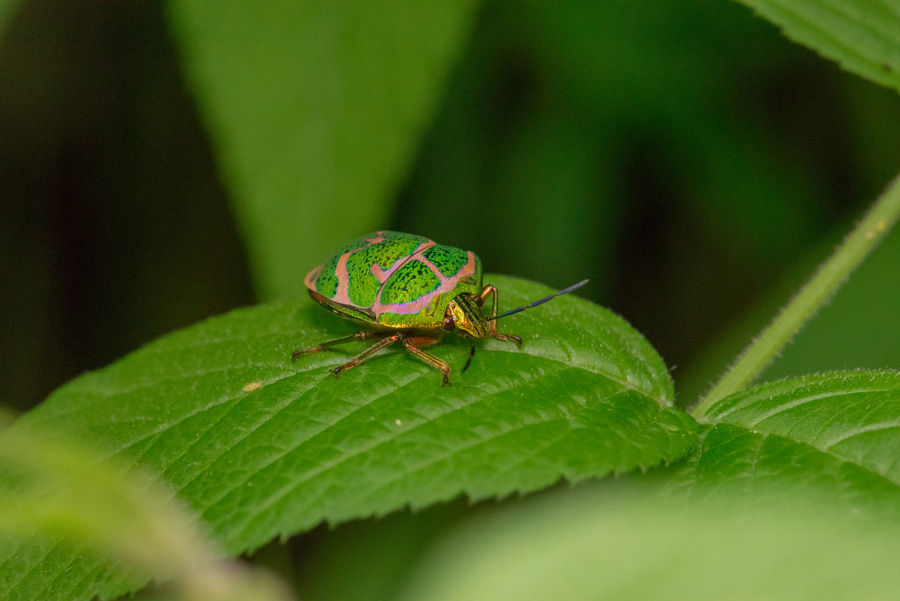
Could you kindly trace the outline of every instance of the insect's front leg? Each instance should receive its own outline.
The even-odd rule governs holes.
[[[478,298],[478,302],[482,307],[489,295],[493,295],[491,312],[489,317],[493,317],[497,315],[498,299],[498,290],[492,285],[486,285]],[[522,342],[521,338],[515,335],[499,333],[496,324],[496,320],[490,320],[488,324],[490,336],[497,339],[509,341],[521,346]]]
[[[330,347],[354,341],[361,341],[373,338],[378,338],[388,336],[390,332],[379,331],[375,330],[365,330],[354,334],[340,338],[327,341],[311,347],[294,351],[291,357],[293,362],[299,357],[304,355],[316,353],[325,350]]]

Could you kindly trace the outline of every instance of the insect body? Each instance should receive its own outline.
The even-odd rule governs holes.
[[[473,252],[438,244],[422,236],[388,231],[378,231],[354,240],[306,275],[305,280],[310,296],[324,307],[343,317],[365,325],[366,329],[352,335],[324,342],[312,347],[295,351],[291,360],[351,341],[378,339],[374,344],[348,362],[330,370],[336,375],[365,361],[379,350],[399,341],[414,356],[443,373],[443,385],[449,385],[450,365],[422,349],[438,343],[447,332],[454,331],[473,340],[469,361],[474,353],[474,339],[488,336],[522,345],[519,336],[498,333],[495,319],[544,302],[583,285],[587,280],[525,307],[497,316],[498,292],[493,285],[482,285],[482,268],[480,258]],[[492,297],[490,315],[486,318],[482,309],[488,297]]]

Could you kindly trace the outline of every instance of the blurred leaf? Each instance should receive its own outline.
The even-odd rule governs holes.
[[[143,473],[129,473],[114,462],[101,462],[94,453],[52,432],[20,428],[0,436],[0,471],[5,478],[0,497],[0,599],[33,599],[66,598],[67,593],[77,598],[112,597],[141,586],[151,578],[176,580],[178,586],[170,591],[172,599],[214,601],[275,601],[289,598],[283,584],[264,572],[221,561],[218,551],[204,539],[193,518],[166,488],[151,482]],[[68,582],[60,588],[52,578],[31,577],[29,561],[20,558],[40,551],[80,558],[81,564],[115,564],[116,568],[108,578]]]
[[[776,503],[750,505],[738,501],[728,507],[674,506],[666,499],[654,498],[652,487],[645,495],[556,495],[528,504],[518,511],[477,519],[434,550],[400,597],[405,600],[462,601],[594,600],[611,598],[618,601],[659,599],[792,601],[798,599],[841,600],[895,599],[900,577],[896,567],[900,530],[895,524],[881,525],[866,520],[848,521],[821,506],[821,498],[795,498],[790,506]]]
[[[761,486],[770,494],[789,495],[792,490],[813,488],[829,490],[831,502],[854,510],[900,519],[900,413],[900,371],[857,371],[810,375],[759,385],[745,392],[729,396],[712,406],[707,414],[713,426],[702,431],[701,444],[690,460],[678,467],[672,485],[683,492],[698,490],[705,495],[713,486],[729,491],[728,499],[754,497]]]
[[[499,341],[484,342],[465,375],[457,371],[468,355],[468,345],[459,342],[437,346],[433,353],[453,364],[452,387],[441,388],[439,374],[403,352],[395,352],[333,378],[325,368],[343,362],[360,348],[314,355],[291,365],[290,350],[353,331],[352,326],[306,299],[239,310],[165,337],[103,370],[83,376],[65,386],[8,430],[64,428],[74,439],[128,466],[138,466],[171,487],[200,515],[225,552],[236,553],[256,548],[274,537],[291,535],[319,524],[390,512],[406,505],[419,507],[465,494],[472,500],[537,490],[563,478],[573,481],[676,461],[689,452],[695,440],[696,424],[689,416],[672,408],[672,382],[662,361],[648,343],[615,314],[572,296],[504,320],[502,330],[518,333],[525,341],[522,349]],[[0,573],[22,573],[20,586],[42,588],[55,580],[56,599],[73,598],[86,578],[104,585],[110,577],[107,570],[46,547],[4,558]],[[548,288],[522,280],[490,276],[502,293],[504,307],[517,306],[547,294]],[[16,486],[0,472],[0,486]]]
[[[871,0],[864,2],[856,0],[739,0],[781,28],[787,37],[810,48],[839,63],[846,69],[877,83],[900,90],[900,4],[895,0]]]
[[[333,528],[321,528],[291,541],[291,548],[295,557],[302,557],[301,561],[290,562],[287,572],[296,580],[298,596],[303,600],[326,601],[394,601],[402,587],[427,550],[463,516],[495,507],[496,503],[490,502],[473,506],[462,499],[452,503],[438,504],[418,511],[402,510],[381,518],[373,518],[348,522]]]
[[[266,298],[301,291],[304,272],[297,265],[313,266],[323,253],[360,233],[385,224],[392,192],[402,175],[443,86],[445,76],[466,36],[477,4],[473,2],[373,5],[366,2],[336,3],[321,1],[264,6],[248,1],[222,5],[173,0],[168,4],[172,29],[184,58],[185,67],[220,158],[220,166],[246,239],[259,293]]]

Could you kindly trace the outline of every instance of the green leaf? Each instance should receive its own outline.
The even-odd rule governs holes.
[[[713,425],[703,429],[700,446],[691,459],[677,468],[673,488],[689,491],[699,488],[706,496],[710,486],[717,486],[723,498],[753,496],[761,484],[778,484],[778,494],[787,496],[796,490],[824,489],[830,492],[830,501],[857,512],[861,510],[893,519],[900,519],[900,407],[900,371],[858,371],[811,375],[764,384],[727,397],[711,407],[707,415]]]
[[[195,518],[163,487],[148,480],[143,473],[127,472],[114,462],[103,462],[93,453],[67,440],[58,433],[21,428],[0,437],[0,468],[7,480],[0,493],[0,558],[24,552],[49,540],[57,541],[57,550],[92,558],[95,563],[102,557],[119,565],[118,574],[134,588],[151,577],[176,579],[177,588],[172,591],[175,599],[270,601],[286,598],[284,585],[265,572],[221,559],[220,552],[205,539],[197,527]],[[55,594],[52,581],[27,578],[28,562],[12,562],[0,577],[0,592],[4,599],[42,599]],[[6,417],[0,408],[0,423]]]
[[[501,321],[501,331],[517,333],[525,340],[522,349],[498,340],[481,343],[469,371],[460,373],[470,348],[455,337],[432,352],[452,365],[452,387],[440,387],[440,374],[401,351],[380,355],[334,379],[327,371],[365,347],[359,344],[290,362],[291,350],[355,331],[352,325],[305,299],[239,310],[165,337],[103,370],[75,379],[9,429],[58,429],[127,466],[138,466],[171,487],[199,514],[219,544],[230,554],[252,549],[277,536],[289,536],[321,523],[390,512],[406,505],[418,507],[464,495],[474,500],[536,490],[564,478],[573,481],[676,461],[690,452],[696,436],[696,423],[672,406],[672,383],[664,364],[649,344],[617,315],[571,295]],[[24,574],[15,586],[30,590],[55,580],[52,599],[88,598],[97,592],[126,592],[109,584],[110,568],[78,561],[48,545],[34,552],[0,556],[0,573]],[[500,288],[501,308],[515,307],[548,294],[548,288],[511,277],[491,276],[486,279]],[[0,487],[9,484],[0,472]]]
[[[765,384],[748,391],[732,395],[713,406],[708,413],[709,422],[741,425],[753,431],[779,435],[812,446],[820,451],[863,467],[900,485],[900,467],[896,460],[900,453],[900,371],[860,371],[810,375]]]
[[[335,248],[348,239],[385,223],[391,196],[407,166],[460,46],[465,42],[476,5],[472,2],[371,4],[367,2],[291,2],[268,5],[245,1],[222,4],[172,0],[168,6],[173,33],[181,50],[187,75],[208,126],[245,240],[260,294],[267,298],[300,292],[303,276],[296,265],[314,264],[323,249]]]
[[[822,507],[820,498],[797,498],[789,505],[774,502],[750,505],[739,500],[725,508],[706,505],[673,506],[669,499],[655,497],[653,488],[640,489],[641,495],[612,494],[607,486],[597,494],[556,495],[529,503],[519,509],[477,519],[436,547],[400,596],[400,600],[463,601],[519,601],[561,599],[569,601],[607,599],[620,601],[657,599],[793,601],[797,599],[838,600],[887,600],[896,598],[900,577],[895,561],[900,549],[900,527],[896,524],[881,524],[863,520],[849,521]]]
[[[862,2],[858,0],[739,0],[781,28],[787,37],[812,49],[837,62],[846,69],[879,84],[900,90],[900,4],[895,0],[870,0]]]

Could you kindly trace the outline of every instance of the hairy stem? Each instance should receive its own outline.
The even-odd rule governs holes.
[[[867,214],[850,233],[841,244],[775,318],[751,343],[696,406],[692,413],[697,420],[703,422],[710,407],[722,398],[748,387],[806,323],[829,299],[870,252],[881,240],[900,216],[900,175],[891,183]]]

